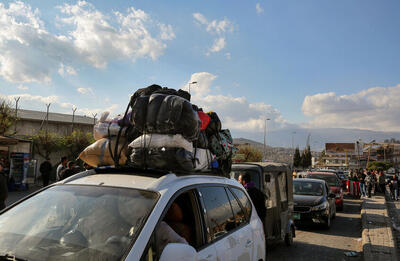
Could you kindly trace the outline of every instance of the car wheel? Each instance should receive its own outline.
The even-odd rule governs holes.
[[[336,205],[334,208],[333,216],[332,214],[332,219],[335,219],[336,217]]]
[[[285,243],[287,246],[291,246],[293,243],[293,238],[294,232],[293,234],[293,229],[292,227],[290,228],[288,233],[286,233],[285,238]]]
[[[331,225],[331,218],[329,214],[328,216],[325,220],[325,222],[324,226],[326,229],[330,229]]]

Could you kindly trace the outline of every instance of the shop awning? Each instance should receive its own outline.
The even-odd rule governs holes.
[[[15,138],[8,137],[2,136],[0,136],[0,145],[13,145],[17,144],[19,140]]]

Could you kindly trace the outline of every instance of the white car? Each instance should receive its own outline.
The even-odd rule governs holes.
[[[265,260],[266,255],[263,226],[247,193],[239,183],[234,180],[216,176],[198,175],[178,176],[174,174],[146,171],[139,172],[127,169],[114,169],[106,168],[82,172],[48,187],[9,207],[0,213],[0,259],[7,255],[18,260],[159,260],[165,261],[174,260],[249,260],[254,261]]]

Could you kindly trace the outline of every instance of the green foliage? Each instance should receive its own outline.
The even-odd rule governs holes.
[[[369,171],[370,170],[374,170],[383,171],[390,169],[389,168],[393,166],[392,165],[383,161],[372,161],[374,162],[369,162],[367,167]]]
[[[301,166],[302,164],[302,162],[300,161],[302,161],[299,148],[300,147],[296,147],[296,148],[293,158],[293,166],[297,168]]]
[[[10,103],[5,100],[0,99],[0,135],[4,135],[9,131],[11,126],[14,125],[17,120],[16,116],[15,118],[15,113],[13,109],[11,109]]]
[[[395,138],[390,138],[392,139],[385,139],[384,142],[387,143],[393,143],[400,144],[400,140],[396,140]]]
[[[38,153],[40,155],[45,158],[49,158],[52,153],[56,151],[62,150],[63,146],[62,141],[62,137],[55,133],[47,133],[46,135],[45,131],[40,131],[38,134],[34,134],[27,137],[27,139],[31,140],[33,143],[33,147],[34,153]]]
[[[308,146],[309,147],[305,148],[301,156],[301,166],[305,169],[310,167],[312,163],[312,156],[310,147]]]
[[[85,133],[79,130],[75,130],[77,131],[73,131],[71,135],[66,136],[62,137],[61,141],[63,149],[64,150],[66,151],[66,155],[70,158],[77,158],[78,156],[84,149],[95,141],[91,132]]]
[[[33,145],[34,153],[38,153],[40,155],[45,158],[49,158],[51,154],[57,151],[61,151],[69,158],[77,158],[80,152],[84,150],[88,146],[95,141],[91,132],[87,133],[82,133],[84,132],[77,130],[79,131],[74,131],[71,135],[61,136],[55,133],[47,133],[47,136],[44,130],[37,134],[31,135],[26,138],[33,141]]]
[[[234,161],[239,162],[258,162],[262,161],[263,155],[261,151],[254,147],[247,145],[239,145],[238,150],[235,155],[239,156],[235,158]]]

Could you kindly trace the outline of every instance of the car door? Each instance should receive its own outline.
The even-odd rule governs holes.
[[[202,186],[198,188],[201,196],[201,201],[205,210],[205,215],[204,215],[207,233],[206,237],[207,243],[215,246],[216,252],[219,260],[229,261],[244,260],[242,261],[252,260],[253,242],[252,233],[249,226],[236,221],[244,218],[245,214],[232,194],[228,194],[229,190],[223,186]],[[233,203],[237,215],[234,215],[232,208]]]
[[[336,212],[335,210],[336,206],[336,202],[335,197],[331,197],[329,196],[333,193],[332,192],[329,187],[328,187],[326,183],[325,182],[325,186],[326,196],[329,203],[330,210],[330,214],[331,216]]]

